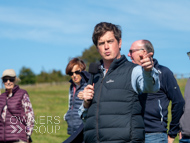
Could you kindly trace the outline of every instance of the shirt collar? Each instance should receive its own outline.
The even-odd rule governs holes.
[[[100,66],[102,71],[105,77],[106,73],[106,70],[103,65],[103,64]]]
[[[8,94],[8,98],[12,97],[13,93],[9,93],[11,94]]]

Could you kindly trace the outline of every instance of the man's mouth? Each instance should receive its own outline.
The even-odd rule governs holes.
[[[110,55],[110,52],[105,52],[105,55],[108,56]]]

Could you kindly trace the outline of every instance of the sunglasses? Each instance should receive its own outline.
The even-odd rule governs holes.
[[[69,72],[68,75],[71,76],[75,73],[76,74],[80,74],[81,73],[80,70],[78,70],[74,72]]]
[[[6,83],[9,79],[10,82],[14,82],[15,80],[15,78],[3,78],[3,82]]]
[[[135,49],[129,50],[130,55],[131,54],[136,51],[143,50],[145,50],[143,48],[141,49]]]

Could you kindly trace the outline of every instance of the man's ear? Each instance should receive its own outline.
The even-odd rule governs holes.
[[[144,55],[147,55],[148,53],[143,47],[144,50],[143,51]]]
[[[121,51],[122,40],[120,37],[119,44],[119,48]]]

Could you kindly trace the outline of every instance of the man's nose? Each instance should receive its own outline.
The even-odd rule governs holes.
[[[131,57],[130,51],[128,54],[128,57]]]
[[[106,50],[107,49],[109,48],[109,45],[106,41],[104,46]]]

